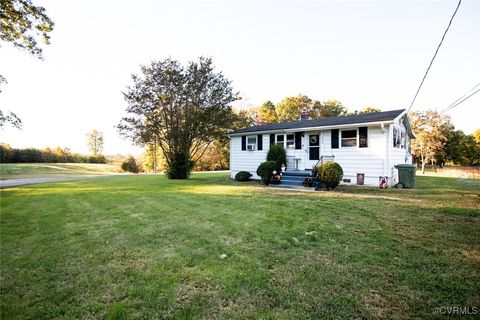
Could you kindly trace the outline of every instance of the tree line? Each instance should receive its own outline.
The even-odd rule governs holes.
[[[43,149],[29,148],[20,149],[16,148],[12,148],[7,144],[0,144],[0,162],[3,163],[107,163],[107,159],[102,155],[84,155],[72,152],[67,148],[63,148],[59,147],[53,148],[48,147]]]
[[[461,130],[456,130],[449,116],[440,114],[432,109],[427,111],[411,112],[410,117],[413,131],[417,138],[411,141],[412,149],[412,154],[416,163],[421,164],[423,173],[426,164],[442,166],[447,165],[476,166],[480,166],[480,129],[476,130],[473,134],[467,135]]]

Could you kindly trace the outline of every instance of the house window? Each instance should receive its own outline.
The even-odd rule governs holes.
[[[293,134],[288,134],[286,137],[287,141],[286,139],[286,148],[289,149],[294,149],[295,147],[295,135]]]
[[[341,146],[344,147],[356,147],[357,145],[357,131],[356,129],[354,130],[345,130],[341,132]]]
[[[248,136],[247,139],[247,150],[252,151],[256,150],[257,140],[257,136]]]
[[[283,148],[284,146],[285,136],[282,134],[280,134],[276,136],[276,144],[281,145]]]

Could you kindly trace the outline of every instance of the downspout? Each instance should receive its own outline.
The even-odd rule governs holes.
[[[387,172],[389,155],[389,130],[386,129],[384,123],[381,123],[381,129],[384,134],[386,146],[385,144],[385,153],[383,161],[383,176],[387,176]]]

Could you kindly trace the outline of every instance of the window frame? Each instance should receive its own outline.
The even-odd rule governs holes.
[[[275,144],[280,145],[279,140],[278,142],[278,137],[281,136],[282,136],[282,138],[281,145],[285,148],[286,139],[285,134],[276,134],[275,137]]]
[[[255,135],[251,135],[246,137],[246,151],[256,151],[258,146],[257,136]],[[253,150],[248,150],[248,146],[253,144],[254,146]],[[252,138],[256,141],[253,143],[249,143],[249,139]]]
[[[295,134],[286,134],[284,139],[285,143],[285,149],[295,149]],[[292,139],[289,140],[288,137],[288,136],[292,136]],[[291,145],[289,148],[289,142],[291,143]]]
[[[357,128],[353,129],[341,129],[339,135],[339,147],[342,148],[359,148],[359,129]],[[347,132],[345,131],[355,131],[356,135],[355,138],[356,144],[353,146],[344,146],[343,143],[343,132]],[[344,138],[352,140],[354,138]]]

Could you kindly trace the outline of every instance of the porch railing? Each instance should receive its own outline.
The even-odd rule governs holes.
[[[323,156],[322,155],[315,166],[316,167],[324,163],[329,162],[334,162],[335,156],[333,155],[328,156],[324,155]]]

